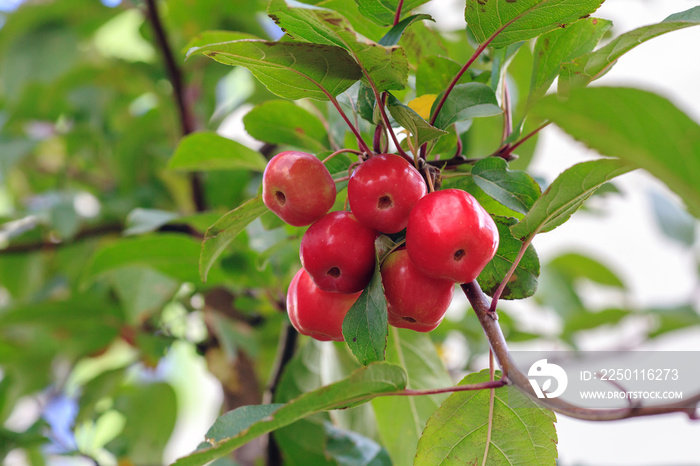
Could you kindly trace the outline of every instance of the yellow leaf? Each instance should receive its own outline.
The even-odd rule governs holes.
[[[433,94],[426,94],[412,100],[412,101],[408,103],[409,108],[410,108],[420,115],[423,119],[428,120],[430,116],[430,112],[437,95]]]

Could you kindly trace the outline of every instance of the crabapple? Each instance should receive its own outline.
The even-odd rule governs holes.
[[[264,204],[279,217],[288,224],[295,226],[302,226],[309,225],[329,211],[335,201],[336,193],[335,183],[329,172],[320,160],[312,154],[295,151],[286,151],[278,154],[270,160],[264,171],[262,185],[262,196]]]
[[[360,165],[353,173],[348,182],[348,201],[351,209],[359,222],[383,233],[395,233],[404,229],[407,225],[409,213],[418,200],[427,193],[427,187],[421,175],[410,163],[400,156],[393,154],[380,154],[372,157]]]
[[[419,201],[411,212],[406,232],[406,246],[409,257],[415,266],[424,273],[435,278],[447,279],[457,283],[467,283],[473,281],[485,266],[495,255],[499,242],[499,235],[495,223],[483,207],[467,192],[456,189],[448,189],[428,194]]]
[[[289,286],[286,300],[288,315],[293,326],[301,334],[310,336],[315,339],[323,341],[333,340],[338,341],[343,341],[342,324],[345,316],[362,292],[346,294],[323,291],[315,285],[306,271],[302,268],[296,274]]]
[[[316,285],[323,290],[344,293],[353,293],[364,289],[373,275],[375,260],[374,242],[376,235],[375,231],[359,223],[352,213],[344,211],[330,212],[311,225],[302,238],[300,249],[300,256],[302,264]]]
[[[411,261],[405,249],[401,249],[388,254],[381,267],[381,273],[388,309],[388,323],[395,327],[406,328],[422,332],[428,332],[436,328],[442,320],[453,296],[454,286],[453,281],[428,277],[417,269]]]

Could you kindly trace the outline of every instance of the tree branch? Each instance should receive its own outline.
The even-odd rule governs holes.
[[[181,134],[185,136],[193,132],[196,126],[193,112],[186,95],[184,81],[181,71],[176,61],[170,45],[158,11],[157,0],[146,0],[146,15],[154,33],[157,45],[160,50],[173,90],[173,95],[179,115]],[[206,211],[207,209],[202,182],[201,173],[190,173],[190,183],[192,191],[193,201],[198,212]]]
[[[83,229],[70,239],[63,241],[42,241],[27,243],[22,243],[11,245],[4,249],[0,249],[0,255],[20,253],[27,253],[41,251],[50,251],[66,245],[72,244],[82,240],[121,233],[123,228],[122,223],[111,223],[100,225]]]
[[[527,395],[534,401],[558,413],[579,419],[595,421],[607,421],[680,412],[686,414],[691,419],[699,419],[696,412],[700,399],[700,393],[678,402],[654,406],[631,406],[623,408],[605,409],[596,409],[580,407],[567,402],[559,398],[549,398],[541,399],[537,398],[529,382],[528,376],[517,367],[511,357],[504,337],[498,322],[490,310],[490,304],[476,281],[461,285],[480,322],[495,356],[503,373],[504,379]]]

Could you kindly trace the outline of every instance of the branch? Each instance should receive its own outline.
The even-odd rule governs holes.
[[[0,255],[20,253],[28,253],[40,251],[49,251],[85,240],[113,235],[119,235],[123,232],[124,226],[120,223],[110,223],[82,229],[72,238],[61,241],[56,241],[46,240],[34,242],[22,243],[11,245],[4,249],[0,249]],[[189,225],[180,223],[170,223],[162,226],[154,231],[164,233],[165,232],[182,233],[199,239],[203,239],[203,234]]]
[[[181,134],[185,136],[191,133],[195,130],[195,121],[194,114],[185,94],[185,89],[184,82],[180,68],[178,66],[171,48],[158,11],[157,0],[146,0],[146,15],[153,30],[156,42],[161,53],[173,90],[173,95],[178,112],[181,130]],[[200,212],[207,210],[201,176],[199,173],[190,173],[190,182],[194,203],[197,211]]]
[[[696,412],[697,407],[700,402],[700,393],[678,402],[654,406],[631,406],[623,408],[607,409],[594,409],[577,406],[558,398],[551,398],[541,399],[537,398],[531,386],[527,375],[518,368],[510,356],[506,342],[498,322],[490,311],[490,304],[476,281],[461,285],[477,316],[504,375],[504,379],[527,395],[534,401],[558,413],[579,419],[595,421],[607,421],[680,412],[686,414],[691,419],[698,419]]]
[[[101,225],[80,230],[77,234],[70,239],[63,241],[42,241],[12,245],[0,250],[0,255],[19,253],[27,253],[39,251],[48,251],[57,249],[59,247],[75,243],[82,240],[121,233],[123,228],[122,223],[111,223],[109,224]]]
[[[295,329],[289,322],[285,320],[278,344],[278,352],[275,365],[271,379],[268,385],[263,400],[263,404],[272,403],[284,370],[292,358],[294,354],[298,337],[298,333]],[[266,464],[271,466],[283,463],[280,449],[271,432],[268,438],[266,457]]]

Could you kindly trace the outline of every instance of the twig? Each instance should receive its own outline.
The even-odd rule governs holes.
[[[493,318],[488,300],[475,280],[461,286],[478,318],[492,350],[503,373],[508,382],[530,397],[533,401],[558,413],[579,419],[595,421],[611,421],[643,416],[649,416],[679,412],[684,413],[691,419],[698,419],[696,412],[700,399],[700,393],[694,395],[681,401],[654,406],[641,406],[607,409],[597,409],[580,407],[567,402],[559,398],[549,398],[539,399],[534,392],[527,375],[517,367],[511,357],[504,337],[497,320]]]
[[[112,223],[83,229],[70,239],[63,241],[43,241],[11,245],[4,249],[0,249],[0,255],[19,253],[26,253],[38,251],[47,251],[56,249],[59,247],[75,243],[82,240],[121,233],[123,226],[121,223]]]
[[[157,0],[146,0],[146,15],[153,30],[157,44],[162,56],[173,90],[173,95],[178,111],[182,136],[186,136],[195,130],[195,121],[194,114],[185,95],[185,87],[181,71],[176,62],[158,11]],[[193,201],[198,212],[206,211],[207,207],[200,173],[195,172],[190,174],[190,183],[192,191]]]
[[[362,156],[362,152],[354,150],[355,149],[340,149],[332,153],[322,160],[323,165],[336,156],[343,153],[352,153],[359,156]]]
[[[278,387],[285,368],[294,355],[298,334],[292,325],[285,320],[280,336],[278,344],[278,352],[274,369],[263,398],[263,403],[268,404],[273,402],[275,393]],[[282,457],[280,449],[272,434],[268,436],[266,459],[266,464],[270,466],[281,464]]]

